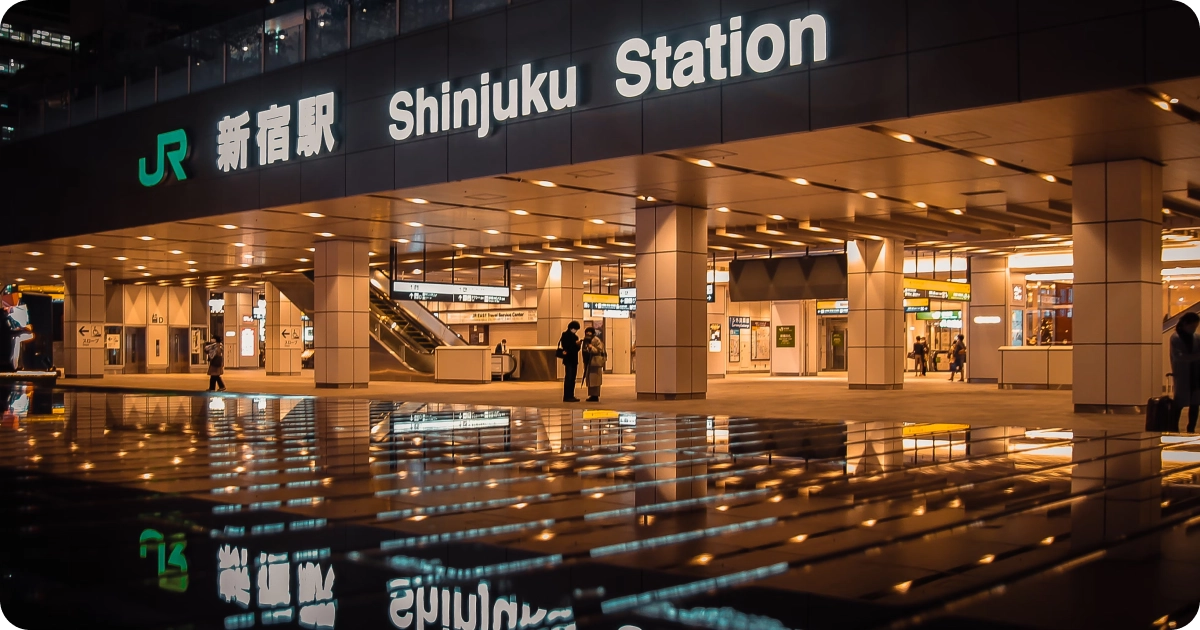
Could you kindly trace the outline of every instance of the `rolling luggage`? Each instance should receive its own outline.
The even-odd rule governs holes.
[[[1146,422],[1145,431],[1150,432],[1179,432],[1178,422],[1174,413],[1174,404],[1172,398],[1168,396],[1149,398],[1146,409]]]

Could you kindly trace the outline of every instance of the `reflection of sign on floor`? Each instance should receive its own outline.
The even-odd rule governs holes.
[[[94,348],[98,349],[103,347],[104,341],[103,333],[99,325],[85,325],[79,326],[78,330],[79,348]]]
[[[299,327],[285,327],[281,329],[281,349],[300,349],[303,344],[301,335],[301,331]]]

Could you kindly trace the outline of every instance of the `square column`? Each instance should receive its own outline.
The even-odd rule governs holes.
[[[847,338],[848,381],[850,389],[873,390],[897,390],[903,388],[905,351],[903,329],[903,242],[892,239],[877,240],[855,240],[847,242],[849,308]]]
[[[638,208],[636,212],[636,261],[638,274],[636,327],[637,357],[636,386],[639,400],[680,400],[705,398],[707,389],[707,350],[708,328],[706,282],[707,260],[707,210],[676,206]]]
[[[369,358],[369,246],[365,241],[319,241],[315,246],[315,282],[314,337],[316,354],[314,358],[315,381],[317,388],[364,388],[368,386],[370,369]]]
[[[1142,159],[1075,166],[1073,211],[1074,275],[1073,399],[1076,413],[1141,413],[1148,398],[1161,395],[1163,387],[1161,269],[1162,167]]]
[[[254,294],[247,292],[226,292],[224,296],[224,351],[225,369],[253,369],[259,366],[258,326],[253,317]]]
[[[558,261],[551,263],[537,263],[537,312],[538,316],[537,329],[538,345],[555,347],[570,321],[582,321],[584,317],[583,300],[584,264],[577,262],[567,262]]]
[[[95,269],[69,268],[63,271],[65,288],[64,303],[64,373],[67,378],[102,378],[104,374],[104,361],[105,343],[104,326],[106,317],[105,288],[102,271]]]
[[[1001,366],[1000,347],[1012,345],[1011,310],[1024,308],[1023,301],[1014,303],[1013,284],[1024,285],[1024,274],[1017,274],[1015,278],[1009,273],[1007,256],[977,256],[971,258],[971,270],[970,275],[972,295],[969,305],[970,310],[965,332],[969,349],[967,367],[970,383],[999,383],[1001,376]]]
[[[303,343],[303,325],[300,310],[272,284],[268,283],[266,287],[266,319],[265,323],[266,347],[266,371],[268,376],[296,376],[301,374]]]

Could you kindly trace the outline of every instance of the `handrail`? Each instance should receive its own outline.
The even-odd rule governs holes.
[[[431,337],[441,345],[454,346],[465,346],[469,345],[464,338],[436,316],[423,305],[417,302],[391,299],[390,288],[391,282],[386,273],[378,269],[373,269],[372,290],[378,296],[387,300],[421,326],[431,333]]]
[[[1184,310],[1171,317],[1165,319],[1163,323],[1163,332],[1164,334],[1172,331],[1185,313],[1192,312],[1200,313],[1200,302],[1196,302]]]

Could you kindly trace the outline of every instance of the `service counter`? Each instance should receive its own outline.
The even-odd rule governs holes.
[[[516,362],[516,368],[512,375],[512,380],[527,381],[554,381],[559,380],[559,369],[560,363],[556,356],[557,346],[530,346],[514,347],[510,346],[509,350]]]
[[[1072,388],[1073,361],[1072,348],[1068,346],[1008,346],[999,348],[1001,365],[999,389],[1039,389],[1068,390]]]
[[[492,379],[492,349],[485,346],[441,346],[435,349],[435,381],[439,383],[449,383],[477,384],[490,383]]]

